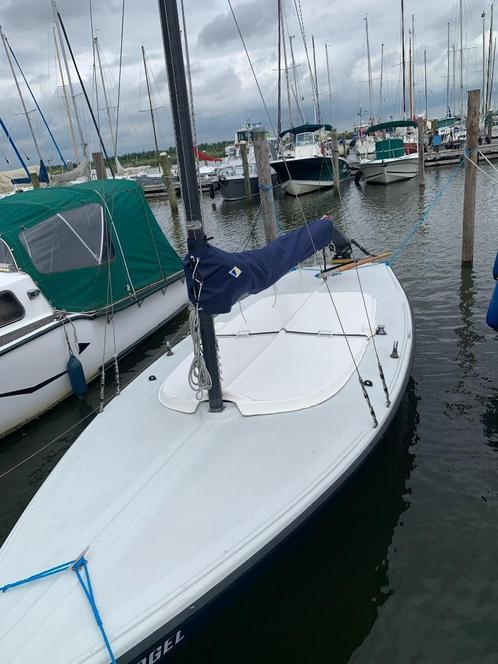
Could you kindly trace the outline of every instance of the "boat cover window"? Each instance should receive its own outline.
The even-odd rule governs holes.
[[[96,203],[92,203],[83,206],[55,214],[37,225],[22,231],[20,238],[29,254],[35,268],[41,273],[49,274],[82,268],[98,266],[111,260],[114,256],[114,251],[108,233],[102,206]]]
[[[8,291],[0,292],[0,327],[4,326],[22,319],[25,313],[24,308],[12,292]]]
[[[14,259],[10,249],[4,241],[0,239],[0,271],[6,272],[10,272],[17,271],[17,267]]]

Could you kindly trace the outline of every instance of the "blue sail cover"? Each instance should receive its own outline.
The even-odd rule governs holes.
[[[190,253],[184,260],[184,269],[186,274],[189,297],[193,304],[198,304],[204,311],[212,314],[227,313],[238,300],[247,294],[256,294],[272,286],[293,267],[330,243],[338,232],[329,218],[314,221],[275,240],[264,248],[238,253],[229,253],[208,244],[200,251]],[[196,296],[201,289],[198,303]]]

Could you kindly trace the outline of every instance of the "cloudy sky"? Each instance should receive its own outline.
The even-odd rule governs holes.
[[[373,115],[380,116],[380,84],[381,43],[384,47],[382,107],[384,116],[401,116],[400,15],[399,0],[330,0],[300,0],[310,57],[312,34],[315,40],[321,109],[324,120],[331,120],[340,129],[349,129],[359,118],[360,107],[364,121],[370,117],[365,19],[368,15],[372,73]],[[269,124],[226,0],[184,0],[195,102],[198,142],[230,139],[237,128],[247,120]],[[117,153],[153,148],[153,141],[140,48],[144,46],[150,68],[160,147],[174,144],[157,4],[157,0],[126,0],[121,105]],[[53,38],[54,22],[49,0],[0,0],[0,23],[67,159],[73,157]],[[447,25],[450,21],[450,44],[456,46],[456,104],[450,99],[451,111],[459,111],[459,49],[458,2],[451,0],[405,0],[407,49],[412,12],[415,16],[415,112],[424,113],[424,49],[427,57],[428,117],[442,116],[446,106],[447,52]],[[277,39],[276,0],[232,0],[273,123],[276,123],[277,73]],[[100,44],[104,75],[114,116],[116,112],[120,30],[122,0],[91,0],[95,33]],[[89,0],[58,0],[58,7],[64,21],[85,85],[95,105]],[[489,21],[489,1],[464,0],[463,51],[465,89],[480,87],[482,75],[482,12],[484,8]],[[0,115],[31,164],[36,162],[36,154],[3,48],[0,47]],[[297,83],[301,97],[302,113],[307,121],[314,120],[310,78],[294,0],[283,0],[287,34],[293,35]],[[55,151],[37,113],[29,113],[45,160],[56,161]],[[75,84],[76,103],[81,111],[84,135],[92,151],[98,148],[79,86]],[[5,138],[0,136],[0,170],[18,165]],[[102,89],[99,81],[99,116],[106,144],[111,148]],[[330,105],[324,43],[328,43],[332,98]],[[283,86],[283,126],[288,125],[287,92]],[[29,112],[35,107],[23,82],[21,86]],[[300,118],[294,101],[291,110],[294,125]],[[450,62],[450,98],[453,90],[453,56]]]

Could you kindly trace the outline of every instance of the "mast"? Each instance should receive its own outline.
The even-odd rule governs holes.
[[[282,21],[281,25],[282,33],[281,37],[282,41],[284,60],[284,67],[286,83],[287,98],[288,108],[288,116],[289,126],[293,127],[291,104],[290,84],[289,79],[289,74],[286,45],[285,29],[283,18],[283,11],[282,13]]]
[[[409,32],[409,91],[409,113],[410,119],[413,119],[413,98],[412,75],[412,43],[411,32]]]
[[[89,6],[90,26],[91,30],[92,50],[92,79],[95,97],[95,103],[97,119],[97,123],[100,127],[99,101],[98,94],[97,74],[96,67],[96,62],[95,33],[93,21],[93,15],[92,0],[89,0]]]
[[[380,78],[379,102],[379,117],[381,123],[383,120],[383,72],[384,50],[384,43],[381,44],[381,55]]]
[[[141,48],[143,60],[145,75],[147,91],[148,96],[150,113],[151,117],[156,155],[159,155],[159,151],[158,144],[156,128],[155,122],[154,111],[152,104],[151,92],[150,87],[145,52],[143,44]]]
[[[321,123],[321,116],[319,100],[318,82],[317,75],[316,61],[315,42],[313,34],[312,37],[312,46],[313,58],[314,84],[315,104],[316,102],[315,110],[316,122]]]
[[[486,104],[485,101],[485,64],[486,60],[485,53],[485,19],[486,13],[483,9],[482,16],[481,14],[483,28],[482,33],[482,89],[481,94],[482,108],[481,112],[484,117]]]
[[[332,125],[332,93],[331,88],[330,71],[329,64],[328,49],[328,45],[326,42],[325,45],[326,62],[327,70],[328,85],[329,97],[329,104],[330,122]]]
[[[106,114],[107,114],[110,131],[111,141],[114,150],[116,144],[115,135],[110,106],[104,77],[103,72],[101,61],[100,51],[97,37],[94,37],[94,45],[98,63],[101,81],[104,97],[106,108]],[[114,155],[114,159],[117,157]]]
[[[73,150],[73,156],[77,164],[80,160],[75,138],[74,131],[66,88],[63,71],[61,63],[58,43],[55,26],[53,32],[57,61],[61,79],[61,86],[63,91],[64,103],[66,110],[70,132],[70,134]]]
[[[300,97],[297,80],[296,73],[296,67],[292,40],[295,38],[295,35],[289,35],[289,39],[291,55],[292,67],[293,71],[294,89],[294,94],[297,108],[303,124],[306,122],[305,117],[300,106],[299,96]]]
[[[453,61],[452,84],[452,99],[453,113],[455,113],[456,99],[456,48],[454,43],[452,47]]]
[[[425,118],[427,121],[428,117],[428,100],[427,79],[427,66],[426,49],[424,49],[424,81],[425,103]]]
[[[55,0],[52,0],[52,7],[56,24],[59,41],[66,72],[70,94],[72,101],[75,119],[83,154],[83,158],[88,161],[87,147],[84,138],[83,134],[76,102],[76,97],[72,83],[64,42],[58,18],[58,12]]]
[[[487,76],[486,91],[485,104],[486,102],[485,111],[486,115],[489,108],[489,97],[490,99],[489,91],[491,74],[492,60],[492,39],[493,31],[494,7],[491,3],[490,25],[488,51]]]
[[[39,105],[30,85],[11,46],[6,37],[5,36],[5,41],[13,58],[16,65],[20,72],[25,84],[45,126],[64,166],[67,171],[67,165],[65,160],[45,117],[40,106]]]
[[[40,150],[34,131],[29,114],[27,110],[23,95],[22,94],[18,79],[12,62],[7,44],[8,43],[0,25],[0,36],[2,40],[6,55],[12,74],[20,99],[24,114],[28,123],[29,128],[35,147],[37,153],[40,161],[42,161],[42,158]]]
[[[277,133],[279,137],[282,129],[281,124],[282,107],[281,90],[281,59],[282,49],[281,45],[282,29],[282,9],[281,4],[282,0],[277,0],[277,12],[278,34],[278,67],[277,100]]]
[[[412,44],[411,63],[411,84],[412,88],[411,97],[412,100],[411,115],[410,119],[414,120],[413,119],[415,116],[415,36],[414,17],[414,13],[411,16],[411,40]]]
[[[462,124],[464,120],[463,101],[463,0],[459,0],[459,8],[460,30],[460,74],[459,78],[460,82],[460,121]]]
[[[446,114],[449,118],[451,114],[450,111],[450,22],[448,22],[447,27],[447,75],[446,98]]]
[[[159,6],[163,41],[167,70],[172,113],[175,132],[178,159],[187,227],[188,241],[191,250],[196,252],[205,247],[207,242],[202,221],[200,196],[197,184],[196,162],[194,152],[190,107],[183,58],[183,53],[176,0],[159,0]],[[214,412],[223,411],[223,403],[213,317],[200,309],[199,316],[203,355],[212,382],[208,393],[210,410]]]
[[[401,0],[401,40],[402,62],[402,85],[403,107],[403,115],[406,119],[406,74],[405,70],[406,66],[405,57],[405,44],[404,21],[404,0]]]
[[[489,101],[488,108],[491,108],[492,100],[492,93],[494,78],[495,59],[496,55],[496,38],[494,41],[493,54],[492,69],[490,82]]]
[[[365,16],[366,43],[367,51],[368,80],[369,98],[369,123],[372,127],[374,118],[373,107],[373,101],[372,78],[372,74],[370,52],[369,42],[368,23],[368,18],[369,17]]]

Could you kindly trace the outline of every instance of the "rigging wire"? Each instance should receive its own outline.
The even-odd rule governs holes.
[[[116,161],[117,159],[117,152],[118,130],[119,126],[121,89],[122,70],[123,50],[124,28],[125,4],[125,0],[122,0],[121,24],[120,43],[119,71],[118,78],[117,104],[116,115],[116,120],[115,143],[113,147],[113,150]]]

